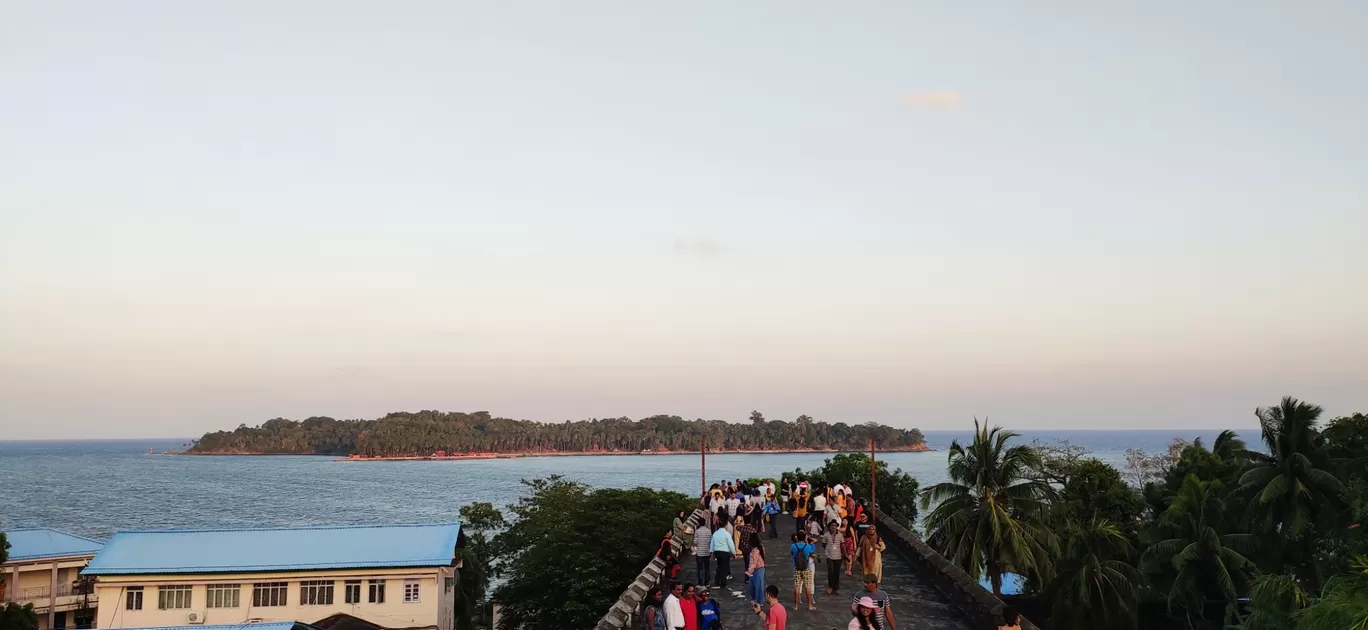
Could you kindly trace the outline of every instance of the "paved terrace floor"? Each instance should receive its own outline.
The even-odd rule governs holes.
[[[793,572],[789,553],[790,535],[795,532],[794,518],[782,514],[778,523],[779,538],[774,539],[762,534],[767,559],[766,583],[778,585],[782,603],[788,611],[788,629],[793,630],[845,630],[851,619],[850,605],[852,595],[863,589],[859,572],[851,576],[841,575],[840,596],[826,595],[826,572],[824,561],[819,561],[814,580],[817,611],[808,611],[805,604],[793,605]],[[890,595],[898,630],[970,630],[969,622],[958,609],[951,607],[933,585],[914,573],[909,565],[891,549],[884,553],[883,589]],[[742,628],[761,628],[761,623],[745,596],[744,570],[740,559],[731,562],[733,579],[728,581],[727,589],[713,589],[712,596],[722,604],[724,626],[730,630]],[[688,582],[696,579],[692,564],[681,567],[680,577]]]

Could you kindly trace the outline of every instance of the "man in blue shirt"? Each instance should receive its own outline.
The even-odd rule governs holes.
[[[730,559],[738,553],[732,533],[728,531],[723,527],[717,526],[712,536],[710,547],[717,561],[716,578],[716,586],[720,588],[726,588],[726,581],[730,576]]]
[[[780,511],[780,507],[777,501],[772,496],[764,504],[763,512],[768,522],[768,532],[771,539],[777,538],[777,515]]]

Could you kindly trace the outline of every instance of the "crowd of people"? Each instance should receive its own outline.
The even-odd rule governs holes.
[[[780,487],[768,480],[751,486],[740,479],[713,484],[700,500],[699,507],[710,520],[690,530],[686,513],[681,511],[661,545],[659,554],[667,566],[662,580],[669,588],[649,591],[643,616],[645,630],[723,630],[722,611],[711,590],[721,596],[727,593],[733,562],[739,560],[743,572],[744,594],[767,630],[786,630],[787,611],[779,600],[779,587],[766,583],[766,568],[778,569],[777,561],[767,558],[763,537],[778,538],[779,514],[792,514],[796,528],[790,537],[788,564],[794,573],[793,607],[805,604],[810,611],[817,611],[814,574],[819,563],[826,567],[826,593],[851,610],[849,630],[897,630],[888,595],[882,589],[882,552],[886,549],[873,524],[872,511],[866,500],[857,500],[849,484],[815,485],[797,479]],[[673,550],[673,540],[681,541],[679,555],[691,554],[695,560],[695,583],[680,582],[681,565]],[[845,601],[841,589],[841,575],[853,576],[858,569],[864,588]]]

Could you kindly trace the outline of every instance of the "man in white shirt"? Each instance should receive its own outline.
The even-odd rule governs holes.
[[[814,512],[820,513],[825,511],[826,501],[827,501],[823,493],[818,493],[812,498]]]
[[[671,587],[670,595],[665,599],[664,606],[666,621],[666,627],[671,630],[683,630],[686,625],[685,619],[682,610],[680,599],[683,595],[683,587],[681,583],[675,582]]]
[[[736,496],[734,492],[726,502],[726,504],[730,514],[734,516],[738,514],[738,509],[740,505],[740,500]]]

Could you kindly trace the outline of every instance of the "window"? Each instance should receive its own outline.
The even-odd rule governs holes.
[[[404,596],[403,601],[406,603],[416,603],[420,602],[420,583],[415,580],[406,580],[404,584]]]
[[[235,608],[239,607],[240,599],[240,584],[212,584],[207,587],[207,608]]]
[[[143,586],[131,586],[126,589],[126,610],[142,610],[143,606]]]
[[[455,578],[447,577],[445,580],[445,593],[450,594],[453,592],[455,583],[456,582]]]
[[[191,599],[192,587],[188,585],[171,585],[158,587],[158,609],[164,610],[187,609],[191,607]]]
[[[385,580],[369,580],[369,603],[376,603],[381,604],[385,603]]]
[[[360,603],[361,599],[361,586],[362,582],[359,580],[349,580],[344,583],[344,593],[345,603],[351,604]]]
[[[272,582],[270,583],[258,583],[253,585],[253,607],[274,607],[287,605],[287,595],[288,583],[284,582]]]
[[[335,582],[330,580],[317,580],[315,581],[302,581],[300,584],[300,605],[331,605],[334,600],[334,586]]]

